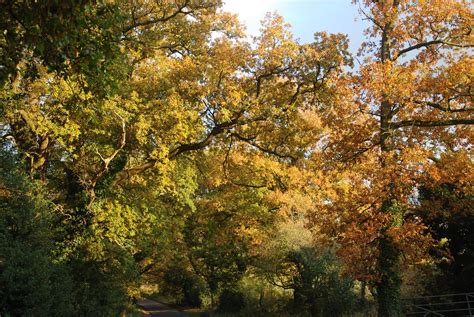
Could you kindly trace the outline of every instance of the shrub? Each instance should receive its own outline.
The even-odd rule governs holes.
[[[241,311],[245,306],[244,294],[239,291],[226,289],[221,292],[219,299],[218,311],[225,313],[235,313]]]
[[[172,263],[167,269],[164,278],[165,283],[164,288],[164,295],[168,295],[177,298],[177,303],[188,306],[197,307],[201,307],[202,304],[201,295],[203,287],[197,276],[196,276],[180,264]]]
[[[287,260],[294,264],[297,269],[293,278],[294,298],[294,305],[300,308],[304,307],[310,310],[312,316],[340,316],[354,308],[355,302],[355,295],[352,290],[353,282],[350,278],[341,276],[341,267],[335,255],[330,251],[319,252],[311,248],[303,248],[289,254]]]

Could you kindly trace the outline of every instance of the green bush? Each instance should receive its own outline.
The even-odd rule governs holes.
[[[201,295],[203,287],[202,284],[194,274],[179,264],[173,263],[167,269],[165,273],[164,280],[165,284],[163,288],[164,290],[162,295],[168,295],[175,298],[177,304],[181,304],[186,306],[201,307],[202,303]]]
[[[229,313],[235,313],[241,311],[245,306],[245,302],[244,295],[241,291],[226,289],[221,292],[219,299],[218,312]]]
[[[201,288],[195,283],[191,281],[189,287],[184,289],[184,304],[194,307],[201,307],[202,303],[201,296]]]
[[[52,222],[52,205],[36,187],[34,183],[18,171],[15,166],[16,158],[0,149],[0,215],[0,315],[23,316],[73,316],[74,302],[73,284],[70,272],[64,264],[56,262],[53,255],[53,236],[51,232]]]
[[[296,269],[296,273],[293,277],[293,285],[294,293],[293,306],[297,309],[306,309],[310,311],[312,316],[340,316],[354,308],[356,301],[356,297],[353,291],[353,281],[349,278],[341,276],[341,267],[334,253],[330,251],[324,251],[320,253],[316,250],[310,247],[291,252],[288,256],[287,261],[294,264]]]

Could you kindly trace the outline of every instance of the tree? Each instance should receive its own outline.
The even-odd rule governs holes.
[[[117,4],[112,1],[101,1],[93,3],[89,1],[52,1],[48,2],[26,1],[10,1],[3,1],[0,5],[1,16],[0,28],[3,32],[0,36],[0,85],[4,84],[6,80],[14,81],[19,74],[18,66],[26,61],[27,69],[27,76],[36,77],[38,73],[36,60],[51,71],[55,71],[65,76],[70,75],[74,72],[82,73],[89,84],[93,85],[97,89],[100,82],[110,81],[112,78],[104,73],[111,70],[110,66],[119,54],[119,43],[120,34],[116,32],[116,26],[124,22],[124,17]]]
[[[419,262],[430,238],[424,234],[425,228],[421,223],[406,217],[406,212],[412,204],[413,193],[423,173],[429,173],[432,160],[445,148],[457,148],[461,151],[467,151],[472,137],[472,92],[470,74],[472,59],[469,55],[469,47],[472,47],[471,35],[473,12],[467,1],[406,1],[402,0],[370,1],[353,1],[360,6],[361,14],[371,25],[366,32],[369,39],[362,48],[361,54],[364,58],[356,74],[350,79],[353,90],[341,91],[341,106],[337,110],[340,118],[331,121],[336,133],[331,136],[324,153],[334,161],[333,187],[342,197],[328,197],[325,210],[339,209],[337,225],[343,245],[341,252],[352,265],[352,269],[359,279],[371,281],[377,296],[380,316],[400,316],[400,272],[407,261],[401,262],[401,255]],[[368,248],[358,248],[359,243],[364,243]]]
[[[472,161],[466,158],[462,153],[445,152],[432,168],[437,172],[429,175],[419,189],[419,205],[414,211],[414,216],[421,217],[428,227],[433,236],[444,248],[431,251],[439,253],[440,260],[435,264],[438,269],[428,286],[427,292],[436,289],[440,293],[461,293],[468,292],[473,282],[474,276],[473,264],[474,248],[473,242],[474,224],[472,214],[473,209],[472,180]]]
[[[1,35],[7,51],[2,50],[2,57],[8,65],[2,76],[0,135],[8,150],[20,156],[17,166],[49,192],[58,210],[58,233],[55,251],[72,272],[79,314],[113,314],[139,293],[139,283],[142,278],[151,278],[169,262],[174,250],[162,253],[161,246],[170,247],[185,223],[175,219],[176,215],[187,217],[194,209],[197,166],[190,163],[199,160],[198,152],[217,151],[219,159],[226,161],[226,153],[242,151],[243,155],[260,160],[226,188],[258,188],[263,180],[270,187],[278,183],[278,172],[268,172],[256,177],[266,162],[278,165],[293,164],[305,157],[315,137],[323,131],[311,102],[331,99],[335,88],[332,80],[342,72],[342,66],[349,63],[346,38],[339,35],[318,34],[313,44],[301,45],[293,37],[287,24],[279,16],[268,16],[253,46],[247,43],[240,25],[234,16],[217,11],[219,1],[126,1],[71,4],[20,2],[6,2],[4,11],[6,32]],[[59,13],[51,19],[46,18],[54,9]],[[228,167],[226,172],[234,176],[238,172]]]
[[[49,20],[45,18],[53,9],[47,5],[32,3],[6,3],[14,11],[1,11],[5,15],[14,14],[12,27],[17,33],[2,32],[2,36],[17,36],[6,44],[19,46],[19,55],[3,55],[13,63],[5,75],[11,79],[3,82],[4,88],[1,93],[1,137],[7,151],[19,154],[15,166],[23,171],[37,184],[50,194],[57,208],[55,244],[52,251],[70,271],[74,289],[69,293],[74,297],[75,315],[115,315],[127,306],[127,302],[138,294],[140,277],[154,268],[150,266],[150,259],[159,259],[159,247],[167,242],[172,233],[160,234],[169,214],[162,211],[172,203],[171,198],[177,200],[186,195],[186,189],[173,190],[173,181],[181,181],[180,169],[170,166],[165,177],[157,178],[156,187],[135,196],[126,194],[126,190],[112,185],[114,176],[125,167],[129,153],[133,156],[133,147],[124,147],[135,141],[132,137],[133,112],[139,100],[135,93],[129,94],[126,77],[136,60],[148,56],[144,49],[141,56],[133,54],[138,47],[127,43],[123,36],[134,37],[135,44],[140,42],[139,37],[148,34],[147,30],[155,29],[154,36],[148,43],[153,46],[159,42],[164,45],[169,40],[185,34],[177,31],[192,23],[196,28],[187,27],[188,31],[204,36],[198,44],[191,35],[182,45],[192,42],[198,46],[208,39],[211,27],[207,15],[214,14],[215,4],[207,1],[206,5],[183,2],[127,8],[132,4],[124,1],[112,6],[121,19],[112,23],[111,29],[103,29],[93,23],[110,23],[99,12],[108,16],[110,12],[100,4],[87,4],[84,12],[80,11],[81,6],[71,11],[67,4],[56,4],[66,17],[77,13],[77,19],[64,19],[62,13]],[[91,44],[97,41],[106,46],[113,45],[118,56],[103,56],[102,46]],[[153,53],[160,52],[159,57],[169,61],[168,48],[154,48]],[[95,56],[70,52],[75,46]],[[49,302],[45,301],[44,314],[53,314],[53,307],[46,307]],[[57,44],[54,49],[43,51],[51,41]],[[135,188],[139,194],[144,182],[137,182]],[[111,35],[112,43],[103,37],[102,31]],[[50,273],[42,265],[38,270],[45,275]],[[111,86],[104,76],[120,84]],[[56,27],[50,38],[45,34]],[[200,20],[191,22],[190,15]],[[146,199],[156,203],[143,204]],[[88,45],[93,45],[93,51],[88,51]],[[32,14],[37,9],[39,16]],[[90,69],[99,72],[91,74]]]
[[[266,176],[271,179],[272,175],[266,174],[265,163],[271,164],[272,159],[259,157],[258,153],[243,155],[242,150],[225,154],[225,158],[221,157],[220,153],[213,155],[207,152],[202,154],[198,164],[199,174],[199,188],[195,193],[195,211],[187,217],[183,233],[185,252],[195,274],[205,281],[211,298],[211,305],[215,305],[214,298],[222,290],[235,288],[238,283],[247,271],[255,252],[255,248],[260,242],[262,237],[271,225],[275,216],[272,212],[272,204],[265,198],[268,193]],[[223,164],[214,164],[221,160]],[[239,171],[239,176],[233,175]]]
[[[308,310],[312,316],[339,316],[354,308],[355,298],[353,291],[353,282],[350,277],[342,275],[343,268],[332,247],[320,242],[314,243],[312,234],[305,226],[304,220],[294,221],[286,219],[278,223],[276,230],[267,236],[260,248],[257,258],[253,263],[264,277],[275,286],[293,291],[293,300],[291,305],[295,311],[301,311]]]
[[[73,315],[75,311],[75,303],[71,273],[69,269],[54,253],[54,241],[57,236],[57,231],[54,225],[56,221],[55,206],[48,198],[47,194],[32,183],[28,179],[17,167],[18,157],[5,150],[2,145],[0,149],[0,308],[1,314],[16,316],[24,315],[47,316],[56,316]]]

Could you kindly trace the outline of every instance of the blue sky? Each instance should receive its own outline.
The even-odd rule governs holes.
[[[303,42],[311,42],[314,32],[323,31],[334,33],[338,32],[348,34],[351,41],[351,51],[355,53],[363,40],[363,30],[367,24],[358,16],[358,10],[356,6],[351,4],[351,0],[225,0],[224,10],[239,14],[242,21],[247,25],[247,29],[250,34],[254,35],[258,33],[260,21],[264,16],[266,12],[272,11],[276,11],[283,16],[292,26],[294,34]]]

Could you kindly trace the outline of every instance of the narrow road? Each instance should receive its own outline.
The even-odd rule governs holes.
[[[137,305],[140,307],[147,313],[146,316],[153,317],[188,317],[188,315],[184,313],[178,311],[163,304],[147,299],[141,299],[143,300],[138,300]]]

